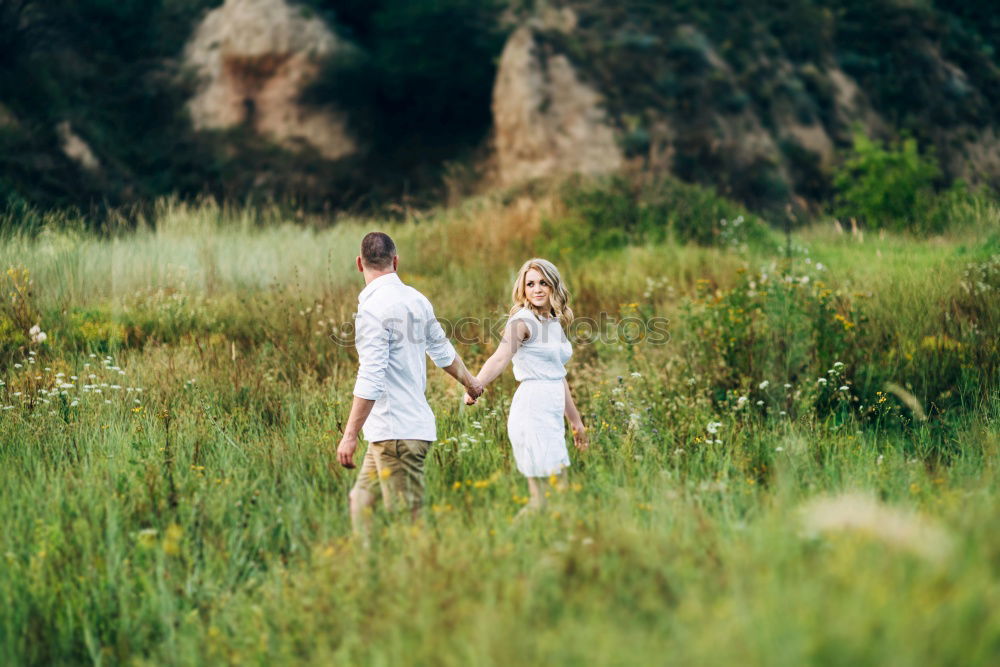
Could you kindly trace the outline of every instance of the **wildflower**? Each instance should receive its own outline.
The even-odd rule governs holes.
[[[715,439],[714,442],[714,444],[719,445],[723,444],[722,443],[721,439]]]
[[[7,410],[11,410],[15,406],[11,405],[7,405],[2,407],[2,409],[6,411]]]
[[[762,400],[758,400],[756,403],[757,406],[762,406],[764,405],[764,401]]]
[[[839,387],[839,391],[848,391],[849,389],[850,388],[846,385],[843,385]]]
[[[21,363],[16,363],[15,362],[14,367],[19,369],[24,367],[23,366]]]
[[[737,410],[742,408],[745,405],[748,400],[747,396],[740,396],[737,401],[736,408]]]
[[[787,414],[787,412],[785,411],[780,411],[779,414],[779,416],[786,416]]]
[[[792,387],[793,386],[789,383],[786,383],[783,385],[785,389],[788,389]]]
[[[838,361],[836,361],[833,365],[834,368],[839,370],[839,369],[844,367],[845,363]]]
[[[74,400],[70,403],[70,407],[75,407],[79,405],[79,400]]]
[[[816,381],[821,385],[826,385],[827,383],[827,379],[822,377],[821,377]]]
[[[638,372],[632,372],[630,377],[637,378],[641,377],[641,374]]]
[[[722,422],[709,422],[706,427],[708,433],[713,435],[717,433],[719,428],[722,426]]]
[[[768,380],[764,380],[758,385],[760,390],[764,390],[769,386],[769,382]]]
[[[780,453],[784,451],[784,448],[779,446],[775,448],[775,451]]]

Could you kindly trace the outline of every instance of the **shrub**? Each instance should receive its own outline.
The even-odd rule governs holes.
[[[556,248],[585,247],[594,250],[620,247],[630,244],[656,243],[671,238],[679,242],[692,242],[702,245],[719,245],[738,246],[745,243],[768,244],[771,240],[765,224],[739,206],[719,196],[712,189],[664,177],[641,179],[618,175],[598,180],[572,180],[563,187],[562,198],[568,212],[561,219],[547,221],[545,230]]]
[[[697,294],[683,306],[681,331],[685,332],[683,341],[692,376],[707,378],[710,385],[716,388],[720,399],[732,392],[741,392],[763,402],[763,409],[778,404],[788,413],[824,412],[844,407],[852,397],[851,390],[841,390],[853,361],[851,352],[856,346],[862,316],[852,299],[842,292],[832,290],[814,275],[796,275],[787,267],[774,266],[756,275],[744,270],[738,283],[730,289],[716,289],[706,279],[699,280]]]
[[[883,227],[897,229],[926,226],[925,218],[932,208],[935,199],[934,184],[941,174],[934,156],[920,154],[916,140],[910,137],[887,147],[857,132],[854,138],[853,152],[834,176],[834,184],[837,191],[835,214],[847,218],[856,218],[872,227]]]

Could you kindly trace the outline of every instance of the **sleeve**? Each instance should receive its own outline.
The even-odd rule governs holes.
[[[426,309],[428,314],[426,343],[427,347],[427,354],[437,367],[448,367],[454,360],[457,354],[453,346],[447,337],[441,325],[435,317],[433,306],[426,300]]]
[[[359,359],[359,368],[353,394],[359,398],[377,400],[385,393],[386,385],[385,376],[388,363],[391,335],[391,330],[383,324],[376,315],[361,308],[356,317],[355,343]]]

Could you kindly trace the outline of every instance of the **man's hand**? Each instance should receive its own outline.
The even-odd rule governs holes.
[[[353,459],[358,443],[357,435],[345,434],[340,442],[337,451],[338,462],[344,467],[350,469],[356,468]]]
[[[465,404],[470,406],[475,404],[477,401],[477,399],[472,397],[468,392],[464,396],[464,400]]]
[[[484,393],[484,386],[478,377],[472,376],[469,382],[466,386],[467,392],[467,396],[473,399],[473,403]],[[472,404],[467,401],[467,404]]]

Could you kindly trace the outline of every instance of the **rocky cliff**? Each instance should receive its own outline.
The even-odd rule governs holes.
[[[999,186],[1000,72],[988,44],[959,43],[951,32],[962,23],[935,25],[935,12],[901,3],[791,3],[781,11],[764,3],[702,8],[624,0],[616,4],[568,0],[546,3],[520,18],[504,49],[494,90],[495,144],[499,181],[507,183],[544,174],[611,171],[627,162],[637,167],[670,172],[686,180],[708,183],[754,206],[768,206],[795,200],[805,207],[827,199],[838,150],[849,146],[854,132],[885,139],[912,133],[937,154],[949,176]]]
[[[322,62],[336,53],[351,48],[342,40],[337,38],[327,25],[317,17],[303,16],[300,9],[282,0],[226,0],[224,5],[209,12],[199,24],[184,51],[184,64],[199,76],[199,87],[188,105],[194,128],[198,130],[245,126],[294,150],[306,146],[314,148],[325,158],[335,160],[355,152],[356,142],[347,130],[343,116],[330,110],[310,108],[300,102],[303,91],[315,80]]]

